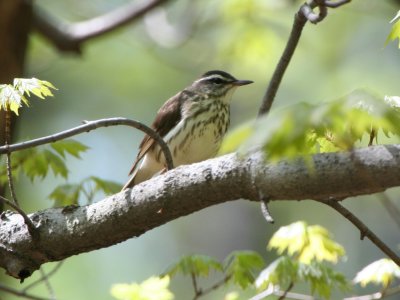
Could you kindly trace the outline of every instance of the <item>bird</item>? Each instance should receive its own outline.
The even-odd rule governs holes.
[[[233,93],[237,87],[254,83],[250,80],[239,80],[225,71],[217,70],[212,70],[205,73],[181,91],[166,101],[158,111],[155,119],[151,126],[166,142],[172,155],[174,166],[186,165],[205,160],[216,156],[220,147],[223,138],[228,129],[230,122],[230,105]],[[141,141],[136,159],[129,173],[131,177],[122,190],[128,189],[161,173],[165,170],[165,158],[158,143],[147,134]]]

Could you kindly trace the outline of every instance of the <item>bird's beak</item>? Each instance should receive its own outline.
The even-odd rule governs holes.
[[[235,86],[240,86],[247,85],[253,83],[253,81],[247,80],[237,80],[232,83]]]

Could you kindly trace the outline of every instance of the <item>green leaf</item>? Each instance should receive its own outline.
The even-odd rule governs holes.
[[[82,188],[81,184],[63,184],[65,185],[60,185],[56,187],[48,197],[52,200],[54,200],[54,206],[58,207],[60,206],[77,205],[78,203],[80,193]]]
[[[398,11],[396,15],[391,21],[391,23],[395,22],[393,26],[392,27],[391,31],[388,36],[385,42],[385,47],[389,42],[394,41],[399,38],[400,38],[400,23],[398,19],[400,15],[400,11]],[[399,47],[400,49],[400,45],[399,43]]]
[[[327,266],[320,262],[314,261],[310,264],[304,264],[286,256],[282,256],[276,260],[260,273],[255,282],[256,287],[259,289],[265,289],[271,284],[285,288],[292,284],[305,283],[309,283],[312,294],[318,293],[322,298],[330,298],[333,287],[346,292],[349,288],[349,283],[343,274],[334,271],[331,267]]]
[[[77,158],[81,158],[80,155],[81,153],[86,151],[89,147],[75,140],[70,139],[68,140],[57,141],[57,142],[51,144],[51,146],[57,153],[63,157],[65,157],[65,153],[67,153]]]
[[[314,261],[310,264],[304,264],[300,263],[299,266],[297,275],[300,281],[309,282],[312,294],[318,293],[322,297],[328,299],[330,298],[333,287],[342,291],[348,291],[350,286],[345,276],[341,273],[335,271],[330,267],[320,262]]]
[[[43,151],[39,151],[39,150],[35,148],[32,148],[28,150],[30,154],[27,158],[27,159],[23,161],[22,166],[23,171],[30,180],[33,181],[36,177],[40,177],[43,178],[47,175],[48,171],[49,165],[47,161],[46,156]]]
[[[361,284],[361,286],[365,286],[368,284],[373,283],[382,285],[385,288],[389,286],[392,281],[396,278],[400,278],[400,267],[395,264],[392,260],[384,258],[376,261],[370,264],[357,273],[357,274],[353,282]]]
[[[191,275],[207,277],[211,271],[215,271],[222,272],[223,268],[220,262],[213,258],[208,256],[202,255],[194,255],[190,256],[186,256],[182,257],[179,261],[167,269],[165,275],[173,276],[181,272],[184,275]]]
[[[161,278],[157,277],[151,277],[140,284],[135,283],[129,284],[114,284],[111,289],[111,294],[115,299],[122,300],[171,300],[175,297],[168,288],[170,280],[168,276],[166,276]]]
[[[240,148],[241,145],[250,137],[254,130],[254,121],[252,120],[241,125],[228,134],[223,140],[222,144],[219,151],[219,154],[224,154],[233,152]]]
[[[255,279],[253,272],[260,269],[264,266],[264,261],[262,257],[258,253],[251,251],[235,251],[230,254],[224,261],[226,275],[230,277],[230,281],[232,281],[243,289],[244,289],[253,284]]]
[[[68,170],[64,161],[59,156],[48,150],[43,150],[43,154],[54,174],[55,175],[60,175],[64,178],[67,179],[68,175]]]
[[[300,221],[280,228],[272,237],[268,245],[268,249],[276,249],[279,255],[286,251],[287,251],[288,255],[296,258],[300,262],[307,264],[310,264],[313,260],[322,261],[327,261],[336,263],[339,257],[344,256],[345,252],[344,248],[342,246],[331,239],[328,231],[324,228],[318,225],[308,226],[306,222]]]
[[[255,281],[255,286],[259,289],[263,289],[267,288],[270,284],[277,285],[283,287],[288,286],[298,280],[298,262],[292,259],[287,256],[281,256],[270,264],[270,265],[261,272]]]
[[[256,147],[263,148],[268,159],[274,161],[284,158],[293,158],[303,154],[306,158],[311,154],[326,151],[349,150],[354,148],[364,136],[377,135],[380,129],[387,134],[400,135],[400,111],[397,96],[388,97],[384,99],[364,90],[357,90],[337,100],[325,104],[313,105],[305,103],[299,103],[273,112],[267,116],[261,118],[254,123],[254,128],[247,139],[242,142],[239,152],[248,152]]]
[[[91,181],[95,184],[95,189],[94,187],[95,192],[101,191],[102,192],[105,194],[112,194],[116,193],[120,191],[122,187],[122,185],[113,181],[107,181],[95,176],[92,176],[88,178]]]

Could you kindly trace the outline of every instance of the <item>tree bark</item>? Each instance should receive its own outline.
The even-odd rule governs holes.
[[[113,245],[133,237],[137,237],[150,230],[177,218],[213,205],[242,198],[258,201],[260,193],[269,200],[292,200],[315,199],[322,202],[354,196],[381,192],[391,187],[400,186],[400,145],[386,145],[369,147],[348,152],[317,154],[308,162],[300,159],[275,163],[266,163],[262,153],[258,152],[242,157],[236,154],[232,154],[190,165],[179,167],[134,187],[106,198],[96,203],[80,207],[51,208],[31,214],[30,217],[37,228],[39,235],[37,240],[32,239],[22,218],[18,213],[7,212],[0,215],[0,266],[13,276],[22,279],[29,276],[45,262],[61,260],[70,256]]]

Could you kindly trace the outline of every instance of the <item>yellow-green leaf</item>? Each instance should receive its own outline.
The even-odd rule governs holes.
[[[364,268],[359,272],[357,274],[354,280],[355,283],[359,283],[361,286],[365,286],[371,283],[379,284],[386,288],[395,278],[400,278],[400,267],[395,264],[392,260],[384,258],[376,261],[370,264]]]
[[[175,297],[168,288],[170,281],[169,275],[161,278],[159,277],[151,277],[139,284],[138,283],[126,284],[114,284],[111,289],[111,294],[115,299],[122,300],[171,300]]]
[[[300,221],[280,228],[272,237],[268,245],[268,249],[276,249],[279,254],[281,254],[286,251],[289,256],[295,257],[298,261],[309,265],[313,260],[322,261],[327,261],[336,263],[339,257],[344,256],[345,252],[344,248],[339,244],[332,240],[328,231],[324,228],[318,225],[308,226],[306,222]]]
[[[386,46],[389,42],[394,41],[399,38],[400,38],[400,21],[398,20],[400,15],[400,10],[396,15],[391,21],[391,23],[395,22],[393,26],[392,27],[391,31],[388,36],[385,42],[385,44]],[[399,44],[399,49],[400,47],[400,42]]]

